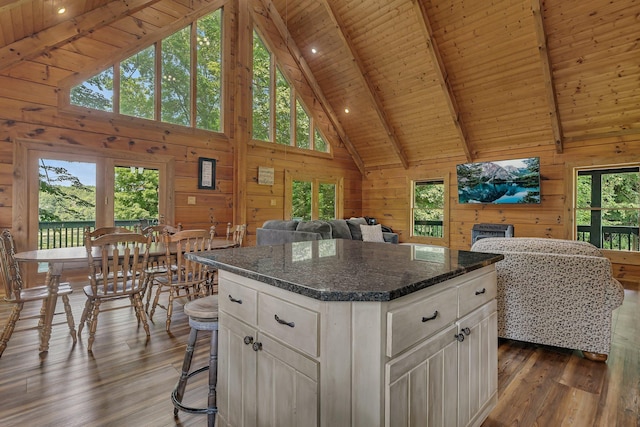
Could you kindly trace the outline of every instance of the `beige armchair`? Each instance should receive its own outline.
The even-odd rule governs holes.
[[[612,277],[611,263],[597,247],[585,242],[539,238],[485,238],[474,243],[472,251],[504,254],[505,258],[497,264],[498,337],[567,348],[581,350],[587,358],[605,361],[610,351],[612,328],[612,311],[623,303],[624,290],[621,284]]]

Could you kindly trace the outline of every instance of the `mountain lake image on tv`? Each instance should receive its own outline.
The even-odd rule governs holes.
[[[459,203],[525,204],[540,204],[540,184],[539,157],[491,162],[464,164],[456,165]]]

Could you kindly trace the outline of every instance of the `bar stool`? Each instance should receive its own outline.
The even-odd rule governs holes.
[[[215,415],[217,411],[216,397],[218,334],[218,295],[212,295],[190,301],[184,305],[184,313],[189,316],[189,322],[191,329],[187,345],[180,378],[171,395],[174,408],[174,417],[177,417],[179,410],[189,413],[208,415],[208,426],[213,427],[215,423]],[[209,381],[208,404],[207,408],[195,408],[183,405],[182,403],[188,379],[209,369]],[[198,331],[211,331],[209,364],[189,373]]]

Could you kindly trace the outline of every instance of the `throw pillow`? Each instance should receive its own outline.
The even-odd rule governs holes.
[[[311,221],[304,221],[300,222],[297,226],[296,231],[301,231],[319,233],[322,237],[322,239],[332,239],[332,229],[331,224],[325,221],[319,220],[313,220]]]
[[[347,224],[347,220],[342,219],[329,220],[332,227],[332,237],[335,239],[347,239],[351,240],[352,236],[351,232]]]
[[[347,220],[347,224],[350,230],[351,234],[353,240],[362,240],[362,236],[360,228],[360,225],[367,225],[366,220],[361,217],[357,218],[353,217]]]
[[[360,227],[362,236],[362,240],[366,242],[385,242],[381,228],[381,224],[373,225],[362,225],[361,223]]]

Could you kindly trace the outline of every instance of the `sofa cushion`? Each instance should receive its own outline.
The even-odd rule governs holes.
[[[342,219],[329,220],[332,227],[332,237],[336,239],[347,239],[351,240],[352,238],[351,232],[346,220]]]
[[[385,242],[382,232],[381,226],[380,224],[374,225],[362,225],[361,223],[360,228],[362,236],[362,240],[366,242]]]
[[[332,239],[332,229],[331,224],[325,221],[319,220],[313,220],[311,221],[305,221],[299,222],[297,226],[296,231],[312,232],[319,233],[322,237],[322,239]]]
[[[360,229],[360,225],[368,225],[365,219],[361,217],[357,218],[353,217],[346,221],[351,233],[352,239],[355,240],[362,240],[362,233]]]
[[[296,230],[299,222],[294,220],[266,220],[261,228],[268,229],[285,230],[292,231]]]

